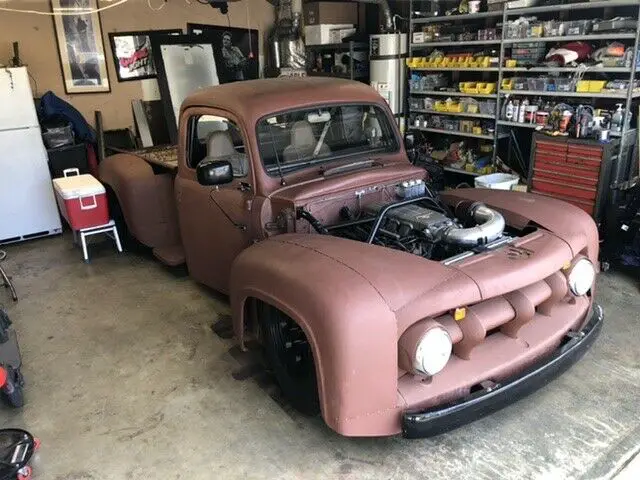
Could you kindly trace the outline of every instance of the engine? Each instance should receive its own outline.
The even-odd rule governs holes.
[[[341,212],[347,221],[328,227],[322,232],[397,249],[434,260],[442,260],[483,250],[497,243],[501,244],[510,238],[504,235],[505,221],[501,214],[481,203],[461,202],[453,211],[426,188],[421,188],[421,183],[409,185],[405,182],[397,187],[398,201],[389,203],[372,203],[365,206],[357,217],[346,211]]]

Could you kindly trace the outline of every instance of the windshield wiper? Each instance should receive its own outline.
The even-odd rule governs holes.
[[[383,167],[383,164],[374,160],[361,160],[363,161],[358,161],[328,169],[321,172],[324,177],[332,176],[333,175],[363,168],[379,167]]]

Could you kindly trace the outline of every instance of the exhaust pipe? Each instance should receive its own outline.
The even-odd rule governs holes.
[[[456,207],[456,217],[463,219],[468,219],[479,225],[469,228],[450,228],[444,235],[444,241],[452,244],[470,247],[486,244],[495,240],[503,234],[506,224],[504,217],[498,212],[481,203],[473,203],[463,202]]]
[[[352,0],[353,2],[362,3],[370,3],[379,5],[383,19],[383,23],[381,27],[381,33],[392,33],[396,30],[394,26],[393,17],[389,4],[387,0]]]

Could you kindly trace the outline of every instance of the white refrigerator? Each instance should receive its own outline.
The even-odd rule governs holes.
[[[0,244],[16,242],[61,233],[61,224],[48,167],[47,153],[42,139],[26,67],[14,68],[0,68]]]

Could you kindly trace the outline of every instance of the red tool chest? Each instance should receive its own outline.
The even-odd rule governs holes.
[[[536,132],[533,136],[528,183],[529,191],[563,200],[573,204],[584,210],[599,221],[602,217],[611,181],[612,164],[618,158],[620,139],[614,139],[609,143],[600,143],[594,140],[576,139],[565,137],[551,137]]]

